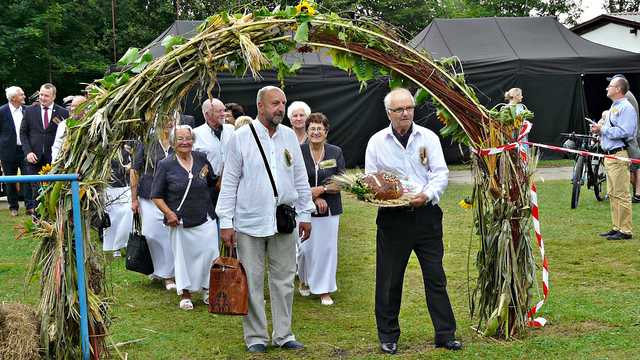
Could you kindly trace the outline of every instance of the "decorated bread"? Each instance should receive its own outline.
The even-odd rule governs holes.
[[[362,175],[360,181],[370,192],[376,200],[392,200],[400,198],[403,194],[403,187],[399,178],[392,174],[385,172],[378,172]]]

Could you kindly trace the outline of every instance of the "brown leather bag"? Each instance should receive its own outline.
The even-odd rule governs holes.
[[[234,248],[231,252],[231,257],[222,256],[218,257],[214,262],[210,271],[209,301],[208,310],[211,313],[226,315],[248,315],[248,284],[245,269],[237,258]]]

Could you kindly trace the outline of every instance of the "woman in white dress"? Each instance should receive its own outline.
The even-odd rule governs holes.
[[[305,102],[301,101],[294,101],[289,106],[287,110],[287,115],[290,121],[292,128],[296,134],[299,143],[303,144],[307,141],[306,124],[307,119],[311,112],[310,108]]]
[[[337,290],[336,278],[338,254],[337,247],[339,224],[339,219],[342,209],[340,193],[336,186],[329,183],[330,177],[345,172],[345,163],[341,148],[326,142],[329,126],[328,120],[323,113],[312,113],[307,117],[306,128],[308,143],[301,145],[302,152],[312,192],[313,200],[316,206],[316,211],[312,216],[312,232],[310,238],[300,245],[298,256],[298,274],[300,281],[299,291],[302,296],[307,296],[311,293],[319,295],[323,305],[333,305],[333,300],[329,294]]]
[[[146,150],[142,144],[138,144],[133,160],[133,167],[131,173],[131,207],[134,212],[140,212],[142,223],[142,233],[146,238],[149,248],[155,272],[149,276],[153,279],[163,280],[166,290],[175,290],[174,271],[174,256],[169,237],[169,229],[163,225],[163,215],[151,200],[151,188],[158,164],[161,160],[174,153],[169,141],[169,135],[174,125],[173,120],[168,120],[158,135],[158,140],[151,143]]]
[[[119,157],[111,161],[112,175],[112,181],[105,190],[105,208],[110,220],[110,227],[103,229],[103,251],[112,252],[114,257],[121,257],[120,250],[127,246],[128,236],[132,229],[133,215],[130,204],[131,200],[131,194],[127,175],[131,165],[130,147],[126,145],[121,149]]]
[[[171,142],[176,152],[160,162],[155,174],[151,194],[154,203],[164,215],[164,222],[169,228],[170,238],[174,254],[176,287],[181,299],[178,307],[185,310],[194,309],[190,293],[202,291],[204,303],[208,304],[209,275],[213,260],[219,256],[217,225],[212,195],[216,180],[212,167],[205,154],[192,150],[195,135],[189,125],[180,125],[175,128]]]

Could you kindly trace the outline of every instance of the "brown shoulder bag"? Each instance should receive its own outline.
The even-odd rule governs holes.
[[[231,249],[229,256],[220,256],[214,261],[210,271],[209,302],[208,309],[210,313],[225,315],[248,315],[248,284],[245,269],[237,257],[235,249]],[[228,248],[223,245],[223,251]]]

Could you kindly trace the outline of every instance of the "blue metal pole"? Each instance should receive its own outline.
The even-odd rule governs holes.
[[[77,180],[71,181],[71,183],[75,242],[77,277],[79,301],[80,313],[80,326],[81,344],[83,360],[88,360],[90,355],[90,350],[88,326],[87,295],[85,285],[84,249],[82,225],[80,211],[79,184]]]
[[[0,176],[0,182],[9,183],[19,183],[51,181],[71,181],[78,180],[79,177],[78,174],[57,174],[53,175],[31,175],[9,176]]]
[[[80,324],[81,346],[83,356],[83,360],[89,360],[90,354],[90,348],[88,328],[88,318],[87,295],[85,284],[84,247],[82,224],[80,210],[80,204],[78,174],[54,174],[50,175],[31,175],[9,176],[0,176],[0,182],[9,183],[21,183],[61,181],[71,181],[72,199],[74,229],[76,260],[78,290],[80,313]]]

